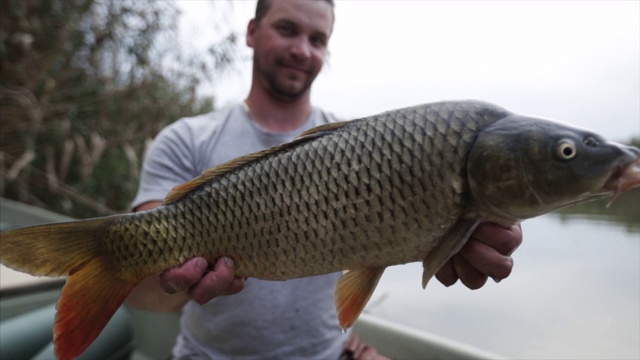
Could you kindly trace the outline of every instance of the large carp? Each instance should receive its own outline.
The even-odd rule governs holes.
[[[424,263],[423,286],[449,257],[458,251],[481,220],[507,225],[579,202],[616,195],[640,184],[639,149],[610,143],[594,133],[548,121],[518,115],[489,103],[470,101],[453,101],[410,107],[352,121],[324,125],[306,132],[292,142],[242,157],[208,170],[194,180],[173,189],[160,207],[145,212],[25,228],[3,233],[0,240],[0,261],[8,267],[36,275],[69,276],[60,298],[54,332],[57,355],[63,359],[76,357],[88,347],[135,286],[145,277],[178,265],[195,256],[204,256],[212,262],[224,255],[233,258],[237,276],[282,280],[348,270],[336,286],[336,305],[342,328],[351,326],[367,302],[386,266],[420,261]]]

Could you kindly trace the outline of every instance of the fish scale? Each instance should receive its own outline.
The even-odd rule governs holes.
[[[336,179],[334,183],[338,184],[339,188],[334,187],[334,194],[346,193],[349,198],[350,203],[358,203],[353,192],[349,193],[358,187],[354,186],[354,180],[361,184],[365,178],[352,178],[350,182],[350,176],[344,176],[344,173],[348,173],[350,169],[349,163],[352,161],[354,156],[360,156],[363,149],[367,147],[362,145],[367,143],[370,136],[376,137],[377,134],[365,131],[359,128],[358,136],[349,138],[341,137],[337,139],[328,139],[342,150],[339,154],[344,156],[342,158],[338,157],[337,161],[342,170],[342,176],[333,177]],[[306,161],[302,158],[302,161],[297,161],[298,164],[306,165],[293,167],[294,172],[289,172],[284,179],[276,178],[272,181],[282,182],[288,191],[293,191],[291,200],[294,205],[294,210],[301,214],[307,214],[303,211],[306,208],[317,208],[317,203],[312,206],[304,201],[304,197],[300,196],[299,189],[294,189],[291,184],[304,184],[303,179],[305,174],[312,174],[316,171],[314,152],[309,152],[311,161]],[[357,208],[341,212],[341,216],[345,216],[351,221],[350,223],[342,222],[331,223],[333,228],[345,228],[362,222],[362,217],[356,216]],[[402,163],[403,159],[406,161],[409,153],[414,156],[413,151],[405,146],[397,146],[401,142],[397,142],[390,148],[396,156],[392,156],[392,162],[397,164]],[[293,222],[296,226],[301,226],[301,233],[305,235],[307,241],[314,242],[314,232],[306,231],[309,226],[308,220],[304,216],[296,218],[295,214],[288,214],[288,216],[298,220]],[[398,130],[402,130],[401,136],[405,135],[402,127],[392,126],[383,126],[383,136],[387,137],[394,136],[398,136]],[[400,177],[392,175],[391,168],[387,174],[386,182],[391,186],[402,187],[404,183]],[[405,190],[404,195],[402,189],[394,193],[393,203],[404,203],[412,194]],[[237,264],[237,270],[239,274],[252,275],[251,266],[241,262]],[[272,171],[269,167],[270,162],[260,163],[261,167],[254,172],[264,174],[268,174]],[[396,215],[398,216],[407,216],[409,211],[401,208],[397,211],[403,210]],[[245,203],[240,206],[244,208],[243,214],[247,211],[251,211],[252,208]],[[292,269],[281,269],[275,273],[287,274],[286,276],[293,275],[286,272]],[[284,242],[290,246],[295,246],[296,242],[294,239]],[[308,218],[315,218],[320,214],[308,214]],[[334,210],[340,211],[339,204],[334,204]],[[295,151],[291,157],[302,157]],[[338,254],[331,254],[333,259],[341,257]],[[338,269],[320,269],[320,271],[334,271]],[[326,204],[330,204],[331,200],[324,197]],[[268,202],[275,202],[278,198],[272,199],[270,198]],[[413,147],[413,141],[408,141],[409,146]],[[307,271],[318,271],[318,269],[311,268]],[[363,168],[371,165],[364,162]],[[260,263],[267,264],[269,259],[265,259],[265,261]],[[300,153],[304,153],[304,148],[300,148]],[[302,252],[298,252],[298,256],[305,254]],[[233,228],[240,230],[240,225]],[[369,231],[369,236],[376,231]],[[363,188],[359,188],[359,192],[363,192]],[[212,234],[212,238],[218,238],[217,236]],[[233,256],[233,250],[228,255]],[[277,270],[278,264],[273,264]],[[326,148],[332,148],[328,144]],[[268,176],[266,180],[272,180]],[[258,203],[263,203],[263,201],[258,201]],[[236,209],[241,207],[236,205]],[[285,222],[285,227],[289,224]],[[255,186],[255,184],[251,184],[250,186]],[[233,249],[231,246],[227,249]],[[250,223],[248,220],[245,224]],[[311,177],[318,177],[311,175]],[[284,262],[282,264],[288,264]]]

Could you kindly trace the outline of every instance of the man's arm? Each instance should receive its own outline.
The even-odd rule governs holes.
[[[194,257],[182,265],[165,271],[158,275],[153,275],[146,278],[134,289],[127,299],[127,303],[133,307],[158,312],[172,312],[180,310],[191,298],[200,304],[208,302],[217,296],[234,294],[243,289],[246,279],[234,277],[233,262],[230,258],[224,257],[217,260],[212,269],[209,266],[207,260],[201,257]],[[151,201],[138,206],[134,211],[141,211],[151,209],[161,205],[162,201]]]

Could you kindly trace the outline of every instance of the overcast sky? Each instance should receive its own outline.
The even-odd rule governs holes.
[[[394,1],[337,0],[335,28],[329,46],[331,54],[328,65],[319,76],[312,93],[313,103],[345,119],[363,116],[404,106],[449,99],[478,99],[493,102],[516,112],[560,120],[593,130],[616,141],[640,136],[640,1]],[[178,4],[184,12],[183,33],[193,42],[202,46],[215,40],[216,32],[209,19],[213,8],[202,1],[182,1]],[[251,51],[247,48],[237,74],[211,88],[220,105],[241,101],[246,97],[250,84]],[[247,23],[253,15],[255,1],[233,1],[233,17],[228,21],[240,34],[243,48]]]

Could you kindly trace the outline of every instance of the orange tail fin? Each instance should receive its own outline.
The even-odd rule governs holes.
[[[63,289],[57,307],[57,314],[54,329],[54,340],[57,357],[61,360],[74,359],[84,352],[94,341],[129,294],[137,284],[118,279],[99,260],[95,259],[89,263],[81,270],[71,275]]]
[[[68,276],[67,282],[63,289],[58,303],[56,321],[54,327],[54,341],[58,359],[72,359],[80,355],[93,342],[128,295],[137,284],[118,278],[104,254],[104,239],[116,217],[107,217],[80,221],[35,226],[7,232],[0,234],[0,262],[11,268],[34,275]]]

